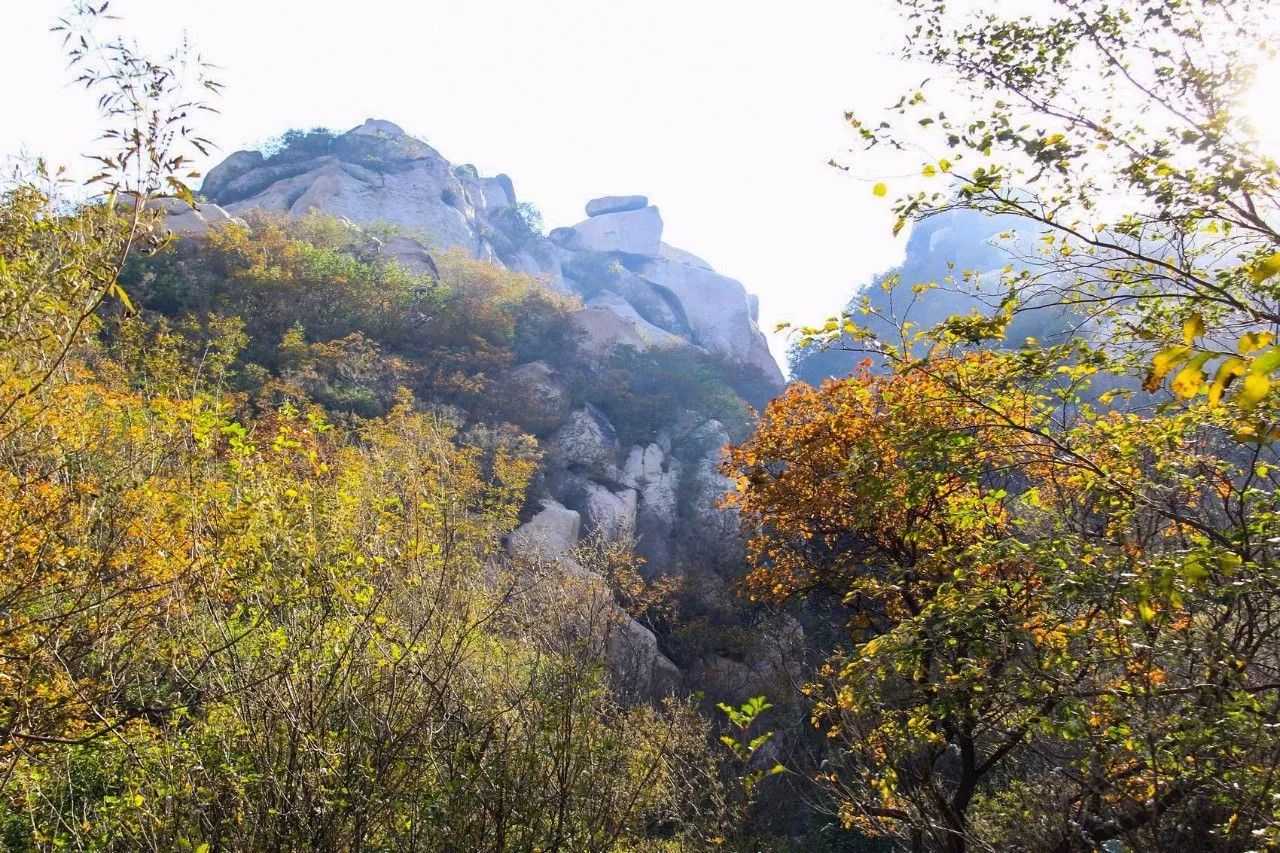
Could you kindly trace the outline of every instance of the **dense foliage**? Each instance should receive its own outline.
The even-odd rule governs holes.
[[[397,388],[408,388],[419,401],[451,407],[470,422],[506,422],[537,434],[554,427],[537,389],[513,386],[506,377],[518,365],[541,360],[565,378],[578,403],[591,403],[607,413],[627,442],[645,442],[683,409],[721,420],[740,436],[747,426],[747,405],[729,383],[737,377],[732,368],[693,348],[644,353],[620,347],[595,366],[577,355],[581,333],[571,318],[578,301],[558,295],[528,277],[454,250],[434,254],[435,273],[418,273],[379,252],[378,229],[361,230],[317,212],[299,221],[266,214],[249,215],[247,225],[233,224],[200,237],[170,244],[154,255],[131,259],[119,281],[137,307],[150,309],[143,320],[106,334],[111,353],[128,360],[132,349],[166,338],[181,339],[188,355],[226,347],[228,334],[240,342],[225,367],[230,385],[266,407],[288,400],[313,399],[334,412],[373,417],[389,412]],[[753,393],[749,378],[743,379],[743,393]]]
[[[0,848],[137,850],[364,849],[626,849],[714,845],[746,824],[733,799],[732,769],[717,761],[710,723],[683,700],[637,705],[616,694],[602,656],[622,618],[611,591],[590,579],[610,568],[583,549],[581,582],[536,559],[509,560],[502,541],[517,523],[540,462],[537,441],[513,424],[538,429],[501,379],[515,365],[538,358],[569,369],[576,344],[567,301],[524,277],[458,254],[443,253],[428,276],[379,255],[374,235],[321,216],[295,223],[266,217],[173,242],[151,203],[161,192],[191,198],[182,178],[185,125],[161,119],[180,82],[170,65],[143,60],[123,41],[102,52],[73,52],[89,87],[102,89],[108,117],[133,126],[110,136],[121,149],[103,156],[102,197],[89,203],[70,201],[41,167],[0,196]],[[287,147],[324,143],[313,133]]]
[[[927,152],[917,185],[895,186],[896,231],[916,222],[909,262],[827,324],[801,331],[799,367],[824,375],[864,357],[851,375],[790,387],[753,427],[746,401],[762,403],[758,380],[693,348],[582,356],[573,299],[457,251],[397,260],[392,229],[263,215],[174,241],[151,204],[162,196],[192,200],[183,148],[204,146],[189,121],[205,107],[181,89],[188,56],[149,61],[123,41],[100,45],[67,20],[68,54],[110,124],[92,201],[71,201],[42,166],[0,193],[0,845],[5,849],[615,850],[766,847],[762,815],[789,830],[791,846],[849,842],[923,851],[1260,850],[1280,846],[1280,346],[1280,177],[1235,106],[1275,42],[1277,23],[1261,0],[1148,0],[1120,10],[1101,0],[1055,0],[1017,18],[924,0],[899,0],[912,26],[907,54],[938,73],[876,121],[848,118],[866,145]],[[672,487],[673,514],[704,519],[679,531],[679,576],[645,576],[628,535],[587,539],[563,566],[503,548],[542,472],[539,445],[575,406],[593,404],[627,445],[674,438],[671,468],[707,464],[708,417],[739,439],[724,467],[749,545],[744,604],[720,593],[740,567],[734,516],[711,514],[691,476]],[[605,652],[632,615],[659,630],[680,667],[716,666],[745,677],[792,638],[822,660],[778,667],[797,687],[781,696],[740,695],[709,719],[693,699],[640,702],[610,680]],[[426,144],[315,131],[287,133],[266,159],[263,180],[284,178],[324,155],[375,170],[398,170]],[[502,256],[516,257],[542,227],[533,209],[511,207],[492,220]],[[511,376],[535,360],[565,384],[559,414]],[[627,271],[602,254],[572,271],[594,286],[626,289]],[[769,726],[801,707],[815,725],[806,733]],[[832,824],[797,841],[815,810]]]
[[[1275,19],[1266,3],[1158,0],[1123,8],[1092,0],[1062,0],[1018,18],[955,9],[935,0],[904,0],[913,28],[908,53],[942,75],[903,98],[883,123],[849,118],[866,142],[931,152],[920,181],[894,204],[900,223],[962,209],[1000,218],[1040,248],[1005,268],[993,310],[954,316],[929,329],[897,324],[867,301],[802,337],[871,353],[889,370],[793,388],[770,407],[758,432],[733,453],[741,506],[754,535],[750,587],[759,598],[839,601],[845,638],[807,688],[833,748],[819,778],[840,798],[840,819],[911,850],[1257,850],[1280,845],[1280,738],[1279,566],[1277,276],[1280,266],[1278,169],[1235,110],[1257,63],[1273,57]],[[1014,321],[1046,311],[1068,312],[1081,319],[1069,341],[1010,338]],[[903,280],[904,303],[929,283]],[[949,94],[946,110],[930,102],[935,88]]]
[[[345,346],[330,358],[343,367],[328,375],[317,366],[325,356],[253,295],[254,314],[216,316],[175,333],[162,320],[90,312],[116,282],[106,264],[117,259],[130,220],[104,206],[65,213],[25,186],[0,200],[0,240],[5,291],[13,295],[3,331],[6,382],[0,444],[0,596],[4,613],[0,715],[5,782],[0,831],[5,847],[407,849],[602,848],[653,832],[684,833],[715,779],[702,723],[685,707],[625,708],[613,698],[596,650],[612,627],[588,593],[557,581],[552,598],[540,593],[546,568],[508,566],[500,543],[516,522],[538,459],[533,441],[509,428],[490,429],[411,409],[409,393],[390,387],[380,416],[338,427],[297,388],[307,383],[340,401],[342,390],[379,387],[350,371],[353,312],[338,317],[325,308],[326,265],[339,264],[351,289],[369,285],[357,265],[289,243],[273,269],[303,275],[314,300],[296,302],[298,323],[327,324]],[[233,387],[260,329],[284,327],[283,344],[257,354],[280,372],[253,401]],[[231,229],[212,242],[246,270],[280,247],[266,225],[258,243]],[[382,300],[368,305],[367,325],[395,316],[402,271],[382,270]]]

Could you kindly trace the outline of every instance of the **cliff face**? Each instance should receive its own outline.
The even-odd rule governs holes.
[[[511,180],[505,175],[481,177],[471,165],[453,166],[428,144],[409,136],[391,122],[371,119],[341,136],[317,136],[269,157],[255,151],[237,151],[209,172],[201,190],[206,199],[231,214],[256,209],[302,215],[314,209],[361,224],[386,223],[400,227],[426,251],[458,246],[474,256],[543,279],[550,288],[582,295],[586,303],[579,322],[597,351],[621,344],[643,349],[695,345],[758,374],[762,382],[777,390],[784,380],[757,325],[756,302],[738,281],[718,274],[696,256],[663,244],[661,213],[642,196],[613,196],[590,201],[585,220],[544,237],[526,223]],[[205,216],[219,216],[221,211],[201,210]]]

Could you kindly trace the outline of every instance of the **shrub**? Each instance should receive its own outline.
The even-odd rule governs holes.
[[[268,164],[280,163],[303,159],[312,159],[332,152],[338,136],[332,129],[316,127],[309,130],[291,129],[270,140],[262,147]]]
[[[542,220],[540,212],[531,204],[523,202],[513,206],[501,208],[491,213],[489,219],[491,224],[508,238],[516,250],[530,245],[541,237]]]

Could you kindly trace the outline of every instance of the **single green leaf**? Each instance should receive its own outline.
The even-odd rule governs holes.
[[[1280,347],[1275,347],[1255,358],[1250,365],[1250,372],[1266,375],[1280,369]]]

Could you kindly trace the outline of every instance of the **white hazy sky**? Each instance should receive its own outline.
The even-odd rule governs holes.
[[[854,138],[842,112],[882,108],[919,77],[894,57],[903,30],[891,0],[771,3],[748,0],[543,0],[363,0],[357,3],[308,0],[113,0],[111,9],[144,49],[161,54],[186,33],[207,59],[219,64],[226,92],[203,128],[225,154],[260,143],[290,127],[350,128],[368,117],[387,118],[426,140],[452,161],[510,174],[520,198],[541,208],[548,228],[580,221],[586,200],[605,194],[644,193],[662,210],[666,241],[699,255],[761,296],[762,326],[769,332],[778,321],[813,322],[837,310],[861,281],[898,261],[906,235],[892,239],[889,205],[869,191],[875,181],[912,168],[885,155],[846,157]],[[4,0],[0,5],[0,79],[22,82],[7,87],[0,156],[26,152],[79,168],[98,126],[91,99],[71,86],[57,38],[47,28],[68,6],[63,0]],[[849,175],[825,165],[834,156],[855,166]],[[781,361],[783,344],[776,336],[771,345]]]

